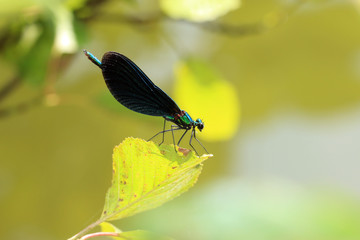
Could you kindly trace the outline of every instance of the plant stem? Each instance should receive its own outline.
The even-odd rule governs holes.
[[[109,236],[118,237],[119,235],[119,233],[113,232],[96,232],[98,233],[94,233],[88,234],[80,238],[80,240],[85,240],[89,239],[93,237],[102,236]]]
[[[98,220],[93,223],[89,225],[78,233],[67,240],[74,240],[78,239],[84,235],[86,233],[92,229],[100,224],[106,220],[104,219],[100,219]]]

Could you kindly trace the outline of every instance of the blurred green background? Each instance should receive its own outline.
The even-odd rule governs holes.
[[[356,0],[242,0],[210,1],[160,0],[67,0],[0,1],[0,239],[15,240],[67,239],[98,218],[102,210],[105,193],[110,184],[112,148],[128,136],[147,139],[162,129],[163,119],[136,114],[115,102],[105,85],[100,70],[82,54],[84,48],[100,58],[107,50],[123,53],[139,65],[149,77],[194,118],[203,118],[205,130],[197,136],[215,157],[206,162],[197,185],[185,194],[157,209],[115,222],[121,230],[145,229],[180,239],[349,240],[360,238],[360,1]],[[181,145],[187,148],[188,137]],[[167,143],[173,143],[168,135]]]

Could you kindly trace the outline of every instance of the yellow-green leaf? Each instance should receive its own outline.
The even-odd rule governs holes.
[[[241,111],[238,96],[233,85],[227,81],[208,64],[200,60],[191,59],[184,62],[179,62],[175,69],[176,80],[174,96],[177,102],[181,108],[186,110],[193,118],[201,118],[204,122],[205,129],[197,136],[209,141],[227,140],[233,137],[237,130],[239,125]]]
[[[108,222],[102,222],[100,225],[102,233],[103,232],[108,232],[121,233],[122,231],[118,228],[112,224]]]
[[[112,185],[107,192],[104,209],[101,220],[106,221],[116,220],[126,217],[157,207],[170,200],[180,195],[194,185],[202,169],[202,162],[212,155],[205,155],[198,157],[191,151],[180,149],[175,153],[173,145],[165,145],[159,146],[152,142],[148,142],[141,139],[127,138],[119,145],[114,148],[113,155],[113,176]]]
[[[99,236],[106,236],[112,239],[117,240],[125,239],[128,240],[172,240],[172,238],[164,236],[159,236],[161,235],[152,232],[141,230],[135,230],[131,231],[123,232],[116,227],[112,224],[107,222],[104,222],[100,224],[100,226],[102,231],[98,233],[96,233],[98,237]]]
[[[184,19],[198,22],[211,21],[215,19],[228,13],[228,12],[237,8],[241,5],[241,0],[195,0],[197,1],[189,0],[160,0],[160,6],[163,11],[168,15],[173,18],[180,19]]]
[[[117,236],[113,236],[110,238],[121,240],[173,240],[173,239],[169,237],[161,236],[157,234],[148,231],[140,230],[136,230],[132,231],[124,232],[118,234]]]
[[[119,236],[120,238],[118,239],[124,239],[129,240],[127,239],[136,240],[173,240],[172,238],[163,236],[159,236],[159,235],[148,231],[140,230],[133,230],[135,231],[130,231],[121,233]]]

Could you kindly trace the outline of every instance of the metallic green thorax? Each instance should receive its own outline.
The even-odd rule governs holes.
[[[198,119],[195,121],[193,120],[187,112],[182,110],[181,112],[176,114],[173,116],[164,116],[165,119],[174,123],[178,126],[183,129],[189,129],[197,127],[201,132],[203,125],[202,121],[199,119]]]
[[[188,115],[185,115],[181,117],[178,119],[178,121],[183,123],[187,125],[189,125],[193,123],[193,121],[190,117],[190,120]]]

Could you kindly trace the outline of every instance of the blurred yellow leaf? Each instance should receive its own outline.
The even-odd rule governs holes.
[[[160,6],[164,12],[168,15],[173,18],[177,18],[189,20],[198,22],[211,21],[215,19],[228,13],[229,11],[234,10],[240,6],[241,2],[240,0],[199,0],[195,1],[189,0],[160,0]]]
[[[240,103],[234,86],[229,82],[224,79],[213,69],[207,64],[199,60],[189,60],[184,62],[180,62],[176,67],[175,72],[176,77],[175,92],[174,94],[176,101],[182,109],[186,110],[193,118],[200,118],[204,121],[205,127],[201,134],[197,134],[202,138],[209,141],[223,140],[227,140],[233,137],[238,128],[240,117]]]

